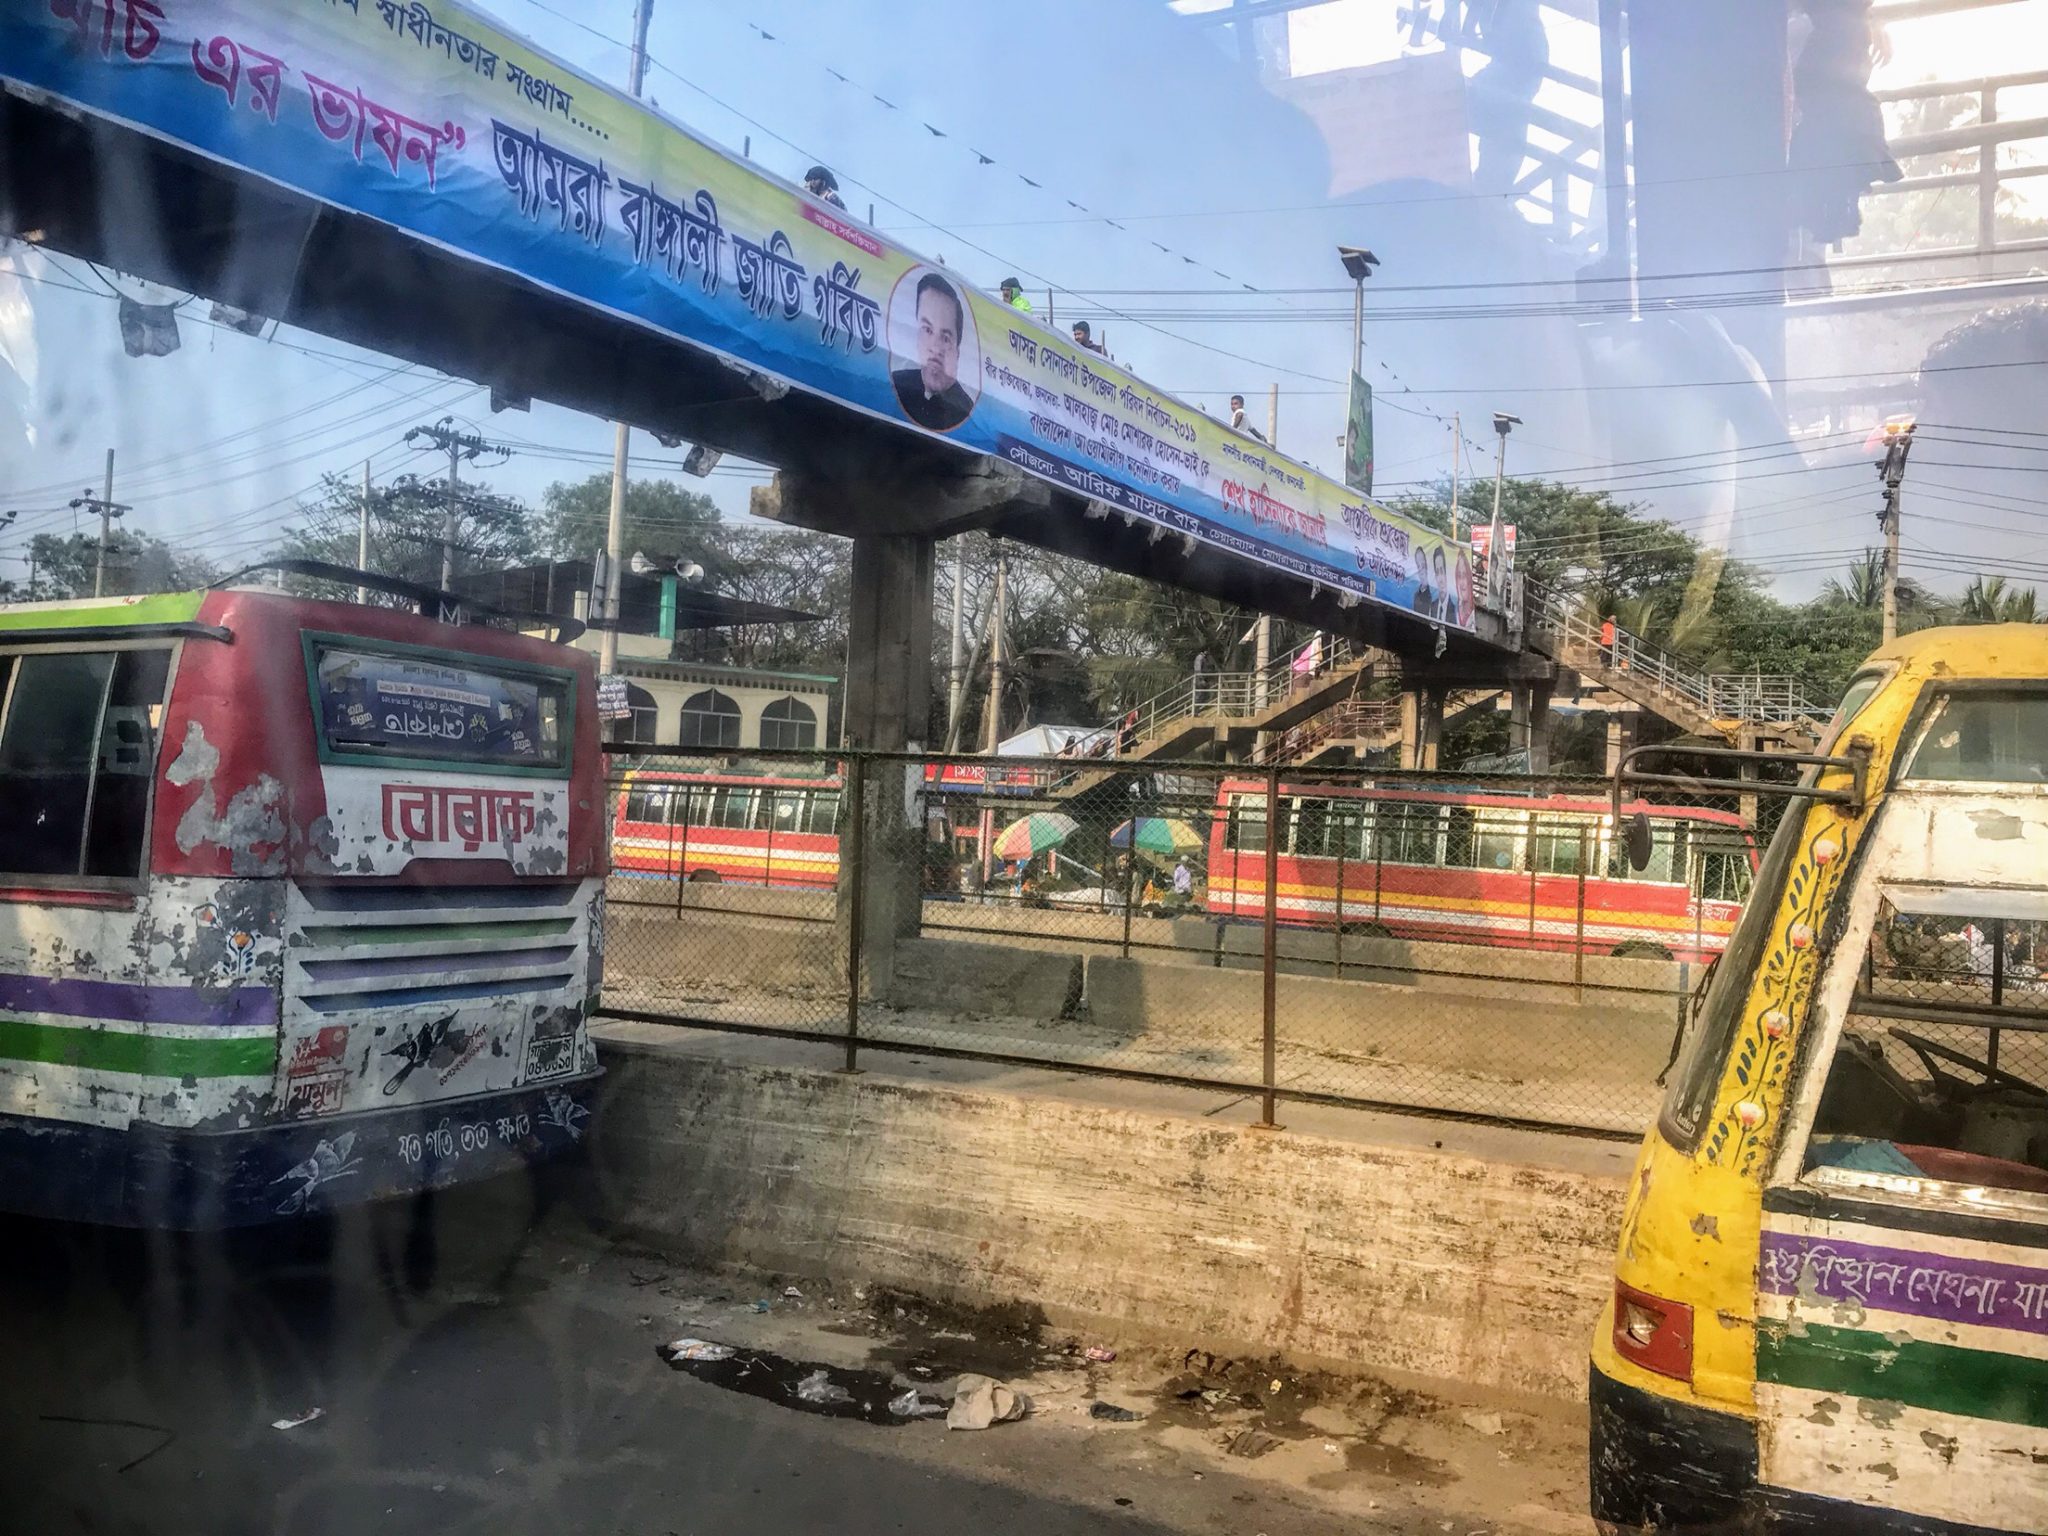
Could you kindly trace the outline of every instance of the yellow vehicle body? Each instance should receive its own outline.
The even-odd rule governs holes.
[[[1869,754],[1863,807],[1793,801],[1701,1012],[1659,1123],[1647,1133],[1634,1168],[1615,1260],[1617,1284],[1594,1333],[1590,1365],[1592,1510],[1604,1530],[1839,1530],[1931,1533],[2048,1531],[2048,1325],[2042,1322],[2048,1225],[2027,1215],[2029,1197],[1975,1189],[1944,1205],[1921,1179],[1869,1176],[1893,1195],[1845,1204],[1785,1164],[1815,1133],[1816,1101],[1849,1009],[1816,1001],[1819,990],[1864,963],[1839,939],[1856,934],[1854,907],[1914,849],[1862,856],[1866,839],[1890,847],[1926,810],[1928,828],[2004,816],[2020,830],[1983,854],[2004,861],[1998,884],[2048,886],[2048,787],[1898,784],[1895,775],[1928,732],[1928,702],[1958,689],[2013,684],[2048,698],[2048,627],[2010,625],[1925,630],[1880,649],[1858,674],[1822,750]],[[1847,1392],[1789,1390],[1759,1376],[1759,1362],[1831,1349],[1815,1382],[1848,1381]],[[1949,869],[1980,854],[1948,833],[1941,854]],[[1821,769],[1815,788],[1848,788],[1848,771]],[[1998,900],[2048,901],[2047,890],[2000,894]],[[2035,874],[2008,844],[2031,841]],[[1966,1295],[1975,1322],[1954,1323]],[[1898,1256],[1873,1270],[1871,1252]]]

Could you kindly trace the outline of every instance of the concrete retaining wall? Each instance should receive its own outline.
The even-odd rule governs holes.
[[[1588,1330],[1611,1281],[1612,1244],[1623,1201],[1624,1178],[1497,1163],[1412,1147],[1376,1146],[1078,1102],[708,1059],[663,1044],[659,1027],[609,1023],[600,1034],[609,1074],[594,1141],[601,1206],[636,1237],[694,1261],[891,1285],[970,1304],[1039,1306],[1053,1323],[1236,1353],[1267,1351],[1565,1397],[1582,1395]]]

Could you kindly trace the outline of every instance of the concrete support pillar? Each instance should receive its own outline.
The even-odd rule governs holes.
[[[1552,690],[1548,683],[1515,684],[1510,691],[1510,725],[1509,750],[1527,754],[1527,770],[1532,774],[1544,774],[1550,772],[1550,747],[1553,720],[1549,709]]]
[[[856,536],[851,571],[852,605],[846,666],[843,739],[848,747],[890,752],[917,752],[925,748],[930,710],[934,539],[916,535]],[[838,888],[842,956],[850,933],[853,880],[862,881],[863,995],[887,996],[893,988],[898,940],[915,935],[919,925],[925,831],[916,808],[922,772],[913,764],[875,763],[866,767],[861,870],[843,870]]]
[[[1621,712],[1611,712],[1607,715],[1606,734],[1606,771],[1610,776],[1618,767],[1622,756],[1634,743],[1636,732],[1636,716],[1634,711]]]
[[[1447,692],[1444,688],[1419,685],[1406,689],[1401,695],[1401,730],[1400,763],[1404,770],[1435,771],[1439,764],[1439,752]]]

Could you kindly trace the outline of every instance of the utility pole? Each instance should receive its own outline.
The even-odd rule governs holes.
[[[1460,413],[1454,410],[1453,421],[1451,425],[1453,459],[1450,492],[1450,522],[1451,536],[1454,543],[1460,540],[1460,516],[1459,505],[1460,471],[1462,440],[1460,421]]]
[[[371,494],[371,473],[370,462],[366,459],[363,466],[362,483],[362,495],[359,511],[357,570],[368,571]],[[367,604],[367,587],[359,583],[356,589],[356,600],[359,605]]]
[[[606,542],[605,606],[608,623],[600,632],[599,670],[602,675],[616,673],[618,645],[618,621],[625,536],[625,509],[631,428],[622,420],[615,423],[613,473]],[[653,0],[636,0],[629,68],[628,92],[636,99],[641,96],[646,64],[646,46]]]
[[[963,700],[964,604],[965,538],[956,534],[951,625],[950,663],[948,677],[948,734],[950,740],[956,732]]]
[[[1272,623],[1270,615],[1262,613],[1258,621],[1255,645],[1255,681],[1253,691],[1257,702],[1261,707],[1265,702],[1266,674],[1272,659]],[[1279,407],[1279,385],[1275,382],[1269,387],[1269,401],[1267,443],[1277,449],[1277,430]]]
[[[1889,645],[1897,636],[1898,605],[1897,592],[1899,567],[1901,490],[1914,433],[1915,422],[1910,416],[1887,419],[1882,430],[1886,454],[1877,468],[1885,486],[1885,500],[1879,517],[1885,536],[1882,597],[1882,642]]]
[[[1500,517],[1506,446],[1512,427],[1521,424],[1521,418],[1502,412],[1495,412],[1493,420],[1498,439],[1496,475],[1487,556],[1487,589],[1497,608],[1503,599],[1500,580],[1502,572],[1502,526]]]
[[[985,727],[985,750],[987,755],[995,756],[1000,742],[1000,710],[1006,678],[1007,638],[1006,633],[1006,557],[1001,542],[995,542],[995,584],[991,644],[991,678]]]
[[[502,445],[489,443],[479,435],[458,430],[451,415],[431,426],[414,427],[406,432],[404,440],[409,444],[423,438],[448,454],[449,466],[441,543],[442,557],[440,584],[442,590],[449,590],[452,581],[460,505],[459,465],[463,459],[475,460],[485,452],[511,453]]]
[[[106,556],[109,550],[113,521],[125,515],[133,507],[113,502],[115,449],[109,448],[106,457],[103,495],[94,497],[89,487],[68,504],[74,510],[83,510],[97,514],[101,522],[96,553],[93,595],[97,598],[103,594]]]

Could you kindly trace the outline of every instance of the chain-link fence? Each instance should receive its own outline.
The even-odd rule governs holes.
[[[1610,821],[1605,781],[1065,758],[1005,759],[764,752],[743,758],[615,755],[611,780],[613,859],[605,997],[607,1012],[675,1022],[847,1039],[849,1047],[909,1047],[1238,1089],[1263,1099],[1311,1098],[1633,1135],[1651,1117],[1683,997],[1725,943],[1751,882],[1757,847],[1738,801],[1655,808],[1649,865],[1633,868]]]

